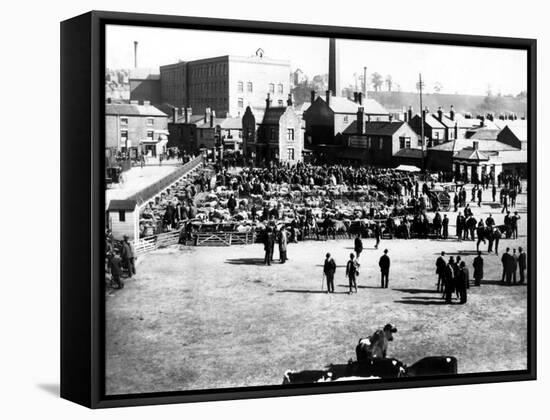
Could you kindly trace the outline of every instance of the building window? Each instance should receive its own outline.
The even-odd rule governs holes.
[[[433,134],[433,138],[435,139],[439,139],[439,131],[434,131]]]
[[[238,82],[237,91],[238,93],[242,93],[243,91],[243,82],[241,81]]]
[[[154,138],[154,132],[152,131],[147,131],[147,139],[149,140],[153,140]]]
[[[128,130],[121,130],[120,136],[122,141],[124,141],[125,142],[128,138]]]
[[[126,221],[125,216],[125,211],[123,210],[119,210],[119,220],[120,222],[124,222]]]
[[[287,148],[287,156],[288,160],[294,160],[295,156],[295,149],[293,148]]]
[[[272,83],[270,83],[269,86],[269,91],[270,93],[274,93],[275,89],[275,85]]]
[[[288,130],[287,128],[287,140],[290,141],[294,141],[295,137],[294,136],[294,130],[293,128],[289,128]]]
[[[238,98],[238,108],[243,108],[244,106],[244,102],[243,98]]]
[[[367,137],[367,147],[368,149],[372,149],[372,139],[371,137]]]
[[[154,118],[147,118],[147,125],[149,126],[153,126],[154,124]]]
[[[453,129],[449,129],[449,140],[453,140],[454,138],[454,131]]]
[[[278,84],[278,93],[281,94],[283,93],[283,86],[282,84]]]
[[[247,92],[252,93],[253,91],[253,83],[251,82],[247,82]]]
[[[128,117],[120,117],[120,124],[126,126],[128,125]]]
[[[343,118],[344,123],[348,123],[349,119],[349,118],[346,114]]]
[[[410,148],[411,146],[411,138],[409,137],[400,137],[399,139],[400,149],[406,148]]]

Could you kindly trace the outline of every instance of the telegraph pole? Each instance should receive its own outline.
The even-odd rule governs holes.
[[[424,129],[425,120],[424,113],[422,98],[422,91],[423,85],[421,73],[419,73],[419,80],[418,84],[419,94],[420,109],[421,123],[421,133],[422,155],[422,170],[424,173],[425,169],[425,165],[424,146],[425,142]]]

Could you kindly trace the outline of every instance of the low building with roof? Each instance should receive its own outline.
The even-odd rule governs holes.
[[[365,117],[367,121],[389,121],[390,113],[381,105],[373,99],[363,98],[361,93],[357,93],[353,101],[347,98],[332,95],[331,91],[326,91],[325,98],[315,97],[315,92],[312,91],[311,105],[303,112],[303,118],[305,122],[306,146],[330,145],[339,144],[340,140],[338,138],[349,125],[355,120],[359,107],[363,108]]]
[[[166,145],[168,141],[168,115],[161,111],[148,101],[143,101],[142,105],[137,101],[132,101],[129,103],[106,103],[105,107],[106,141],[106,148],[112,153],[128,151],[133,159],[141,154],[156,156],[166,151]]]

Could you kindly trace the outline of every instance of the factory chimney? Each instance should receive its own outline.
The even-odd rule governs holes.
[[[329,42],[329,65],[328,84],[328,88],[331,92],[333,96],[339,96],[341,93],[339,77],[339,51],[336,44],[336,39],[330,37]]]
[[[138,41],[134,41],[134,68],[137,68],[138,66],[137,54],[138,50]]]

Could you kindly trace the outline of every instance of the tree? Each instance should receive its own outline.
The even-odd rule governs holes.
[[[388,74],[386,77],[385,81],[387,86],[387,89],[390,93],[392,90],[393,80],[391,75]]]
[[[371,83],[373,87],[376,92],[380,91],[380,89],[383,84],[383,78],[381,74],[377,72],[376,72],[371,75]]]
[[[439,82],[435,82],[433,89],[435,93],[440,93],[443,87],[441,83]]]

